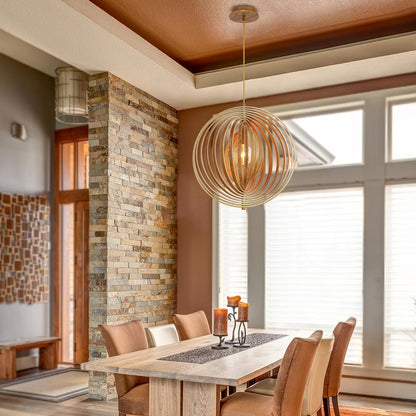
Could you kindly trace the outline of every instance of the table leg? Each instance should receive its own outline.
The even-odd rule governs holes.
[[[53,369],[57,368],[57,347],[56,343],[51,343],[47,345],[47,346],[39,348],[39,368],[44,369]]]
[[[181,416],[181,381],[179,380],[164,379],[158,378],[150,378],[149,395],[149,416]]]
[[[0,350],[0,378],[13,379],[17,377],[16,366],[16,352],[13,348],[9,350]]]
[[[219,399],[220,391],[218,387],[214,384],[201,383],[184,381],[183,384],[183,411],[182,416],[215,416],[219,415]]]

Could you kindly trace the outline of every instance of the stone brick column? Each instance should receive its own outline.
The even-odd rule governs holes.
[[[106,351],[97,325],[122,323],[135,319],[141,319],[146,326],[169,323],[176,308],[176,246],[177,242],[176,223],[177,138],[178,120],[176,110],[110,73],[104,73],[90,77],[89,90],[90,111],[89,130],[90,162],[90,275],[90,360],[106,358]],[[115,397],[113,376],[94,372],[90,377],[90,397],[100,399]]]

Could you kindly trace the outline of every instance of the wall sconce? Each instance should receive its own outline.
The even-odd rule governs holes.
[[[27,137],[27,132],[26,127],[22,124],[16,123],[18,122],[13,122],[11,125],[11,136],[15,138],[24,141],[26,141]]]

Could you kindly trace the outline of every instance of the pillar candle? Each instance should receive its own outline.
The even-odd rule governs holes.
[[[227,305],[230,306],[237,306],[241,299],[241,296],[227,296]]]
[[[240,302],[238,304],[238,320],[244,321],[248,321],[248,315],[249,305],[248,303]]]
[[[228,310],[224,308],[220,308],[222,309],[214,309],[214,334],[217,335],[228,335],[228,330],[227,332],[228,327],[227,320]]]

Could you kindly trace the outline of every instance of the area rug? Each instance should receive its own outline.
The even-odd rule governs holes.
[[[4,387],[0,387],[0,394],[54,402],[59,402],[88,393],[88,373],[73,369],[68,371],[62,372],[58,374],[46,375],[45,377],[28,380],[17,381]]]
[[[411,413],[405,412],[390,411],[374,408],[367,408],[347,406],[339,406],[340,410],[340,415],[343,416],[412,416],[416,415],[416,412]],[[334,414],[333,409],[331,409],[331,414]]]

